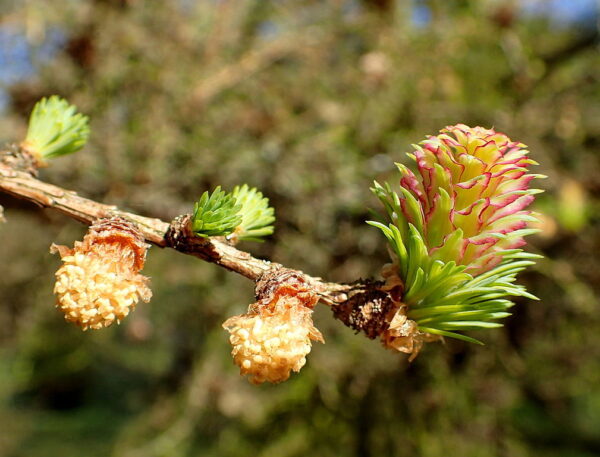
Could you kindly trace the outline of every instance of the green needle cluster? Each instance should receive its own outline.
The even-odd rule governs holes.
[[[231,194],[223,191],[219,185],[212,193],[205,191],[197,203],[195,204],[193,216],[192,229],[195,234],[202,237],[215,236],[223,236],[231,234],[242,222],[242,218],[240,211],[242,207]]]
[[[274,230],[273,224],[275,220],[274,209],[269,206],[269,200],[260,192],[255,188],[250,188],[245,183],[244,185],[235,187],[232,194],[242,207],[240,213],[242,216],[242,221],[238,229],[240,240],[258,241],[262,241],[261,238],[272,234]]]
[[[233,192],[228,193],[217,187],[212,193],[204,192],[200,199],[195,205],[192,226],[193,232],[199,236],[205,237],[212,236],[226,236],[235,234],[239,240],[262,241],[262,237],[272,234],[274,229],[273,224],[275,220],[273,208],[269,206],[268,199],[256,189],[245,184],[234,188]]]
[[[75,152],[83,147],[87,141],[90,131],[87,116],[77,112],[76,107],[70,104],[65,100],[55,95],[48,98],[44,98],[36,104],[31,114],[26,138],[22,144],[25,149],[41,160],[57,157]]]
[[[442,217],[425,219],[425,214],[418,199],[404,187],[400,187],[398,194],[387,182],[382,185],[375,182],[372,191],[382,204],[385,210],[379,221],[368,221],[367,223],[381,230],[389,242],[394,263],[405,287],[401,301],[408,306],[407,317],[415,321],[422,332],[450,337],[481,344],[480,342],[459,332],[477,329],[501,327],[497,320],[510,316],[509,310],[514,304],[510,298],[520,296],[538,300],[535,296],[527,292],[523,286],[514,284],[517,273],[534,264],[533,260],[542,257],[516,248],[500,250],[496,253],[503,260],[488,271],[481,273],[469,268],[470,264],[459,264],[456,254],[461,252],[464,236],[463,230],[457,227],[450,231],[443,225],[451,223],[450,210],[450,195],[440,188],[436,201]],[[441,228],[450,234],[444,238],[444,243],[434,249],[428,245],[427,239],[436,238],[435,232]],[[534,233],[538,230],[525,228],[506,235],[501,233],[489,235],[500,240],[509,236],[523,236]],[[520,218],[524,221],[536,220],[533,216],[522,214]]]
[[[402,300],[408,307],[408,318],[417,322],[420,331],[459,339],[480,344],[480,341],[456,332],[476,329],[501,327],[503,325],[494,321],[511,315],[507,310],[515,304],[508,298],[519,296],[537,300],[535,296],[527,292],[523,286],[514,284],[517,274],[528,266],[536,263],[532,260],[542,257],[516,249],[504,253],[503,262],[485,273],[475,276],[465,272],[466,266],[458,265],[454,261],[444,262],[429,254],[420,232],[410,223],[408,237],[406,241],[397,226],[393,224],[386,225],[375,221],[368,221],[369,224],[380,229],[388,240],[400,273],[404,280],[405,291]]]

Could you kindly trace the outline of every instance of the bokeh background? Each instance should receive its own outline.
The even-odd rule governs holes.
[[[395,180],[393,161],[403,161],[410,145],[452,123],[491,126],[529,145],[540,172],[548,175],[535,208],[543,213],[540,236],[530,237],[530,250],[547,256],[520,279],[541,301],[520,300],[503,329],[472,334],[486,342],[485,348],[457,341],[429,345],[413,363],[337,323],[323,306],[314,317],[328,344],[314,346],[306,368],[282,385],[253,387],[238,375],[221,321],[244,310],[253,298],[253,285],[243,278],[175,252],[152,248],[145,271],[152,279],[154,297],[118,326],[84,333],[64,321],[53,305],[53,276],[60,259],[47,253],[51,242],[70,244],[84,235],[85,227],[60,215],[1,195],[8,222],[0,226],[0,455],[5,457],[354,456],[521,456],[590,457],[600,454],[600,63],[597,1],[403,0],[212,0],[143,1],[139,0],[0,0],[0,139],[15,142],[24,137],[28,112],[40,97],[56,93],[67,98],[91,117],[92,139],[82,152],[57,160],[41,173],[42,178],[103,202],[167,220],[187,211],[204,190],[246,183],[261,188],[277,210],[276,234],[265,243],[241,245],[256,254],[337,282],[376,275],[388,258],[382,236],[364,223],[376,201],[367,190],[373,178]]]

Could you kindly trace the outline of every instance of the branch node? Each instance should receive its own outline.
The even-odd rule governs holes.
[[[0,152],[0,164],[5,165],[14,171],[16,170],[25,172],[34,177],[38,177],[38,170],[39,164],[37,159],[28,151],[19,145],[13,144],[9,144],[4,146]],[[6,177],[12,177],[16,175],[8,176]]]
[[[284,267],[280,265],[277,265],[263,274],[257,279],[255,291],[257,301],[257,305],[264,305],[268,303],[275,302],[278,297],[283,295],[290,296],[297,296],[303,304],[305,306],[312,309],[317,303],[319,298],[313,285],[302,272]]]
[[[362,285],[362,288],[353,293],[345,302],[336,305],[332,307],[334,317],[340,320],[347,326],[353,329],[358,333],[362,331],[369,339],[375,339],[382,335],[389,327],[389,314],[396,309],[397,305],[392,298],[389,293],[381,289],[383,282],[366,280]]]

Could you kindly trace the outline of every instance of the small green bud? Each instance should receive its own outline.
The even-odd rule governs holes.
[[[84,146],[89,136],[90,130],[87,116],[77,112],[76,107],[55,95],[48,98],[44,98],[36,104],[31,114],[26,139],[21,143],[21,147],[30,153],[43,164],[45,159],[52,158],[76,152]]]

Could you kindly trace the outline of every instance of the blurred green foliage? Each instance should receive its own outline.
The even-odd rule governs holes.
[[[52,283],[58,260],[47,254],[50,243],[70,244],[83,236],[84,227],[57,214],[0,195],[8,222],[0,227],[0,455],[9,457],[298,456],[308,454],[323,456],[591,456],[600,454],[600,202],[600,60],[597,29],[576,24],[557,26],[546,19],[522,14],[517,1],[431,0],[427,2],[429,21],[415,21],[412,1],[285,1],[245,0],[148,2],[133,0],[47,1],[2,1],[3,25],[20,28],[35,51],[54,30],[64,36],[63,47],[32,76],[7,86],[10,104],[0,123],[0,138],[17,142],[24,138],[28,113],[39,98],[56,92],[90,116],[92,133],[87,147],[73,156],[56,159],[41,177],[96,199],[167,220],[187,211],[205,190],[245,183],[260,188],[277,212],[276,232],[265,244],[242,246],[257,254],[338,282],[376,275],[387,258],[384,237],[364,223],[376,202],[368,190],[372,180],[394,179],[394,161],[402,161],[411,144],[449,124],[462,123],[495,128],[529,145],[540,172],[548,176],[537,208],[544,211],[542,234],[531,238],[529,249],[547,257],[519,280],[542,301],[520,300],[504,329],[470,333],[488,344],[484,348],[457,341],[429,345],[412,364],[334,321],[325,307],[314,318],[327,343],[315,346],[303,371],[282,385],[253,387],[240,377],[230,358],[226,332],[219,327],[224,318],[243,311],[253,298],[250,281],[178,253],[152,248],[145,271],[151,277],[154,297],[119,326],[86,334],[64,322],[53,306]]]

